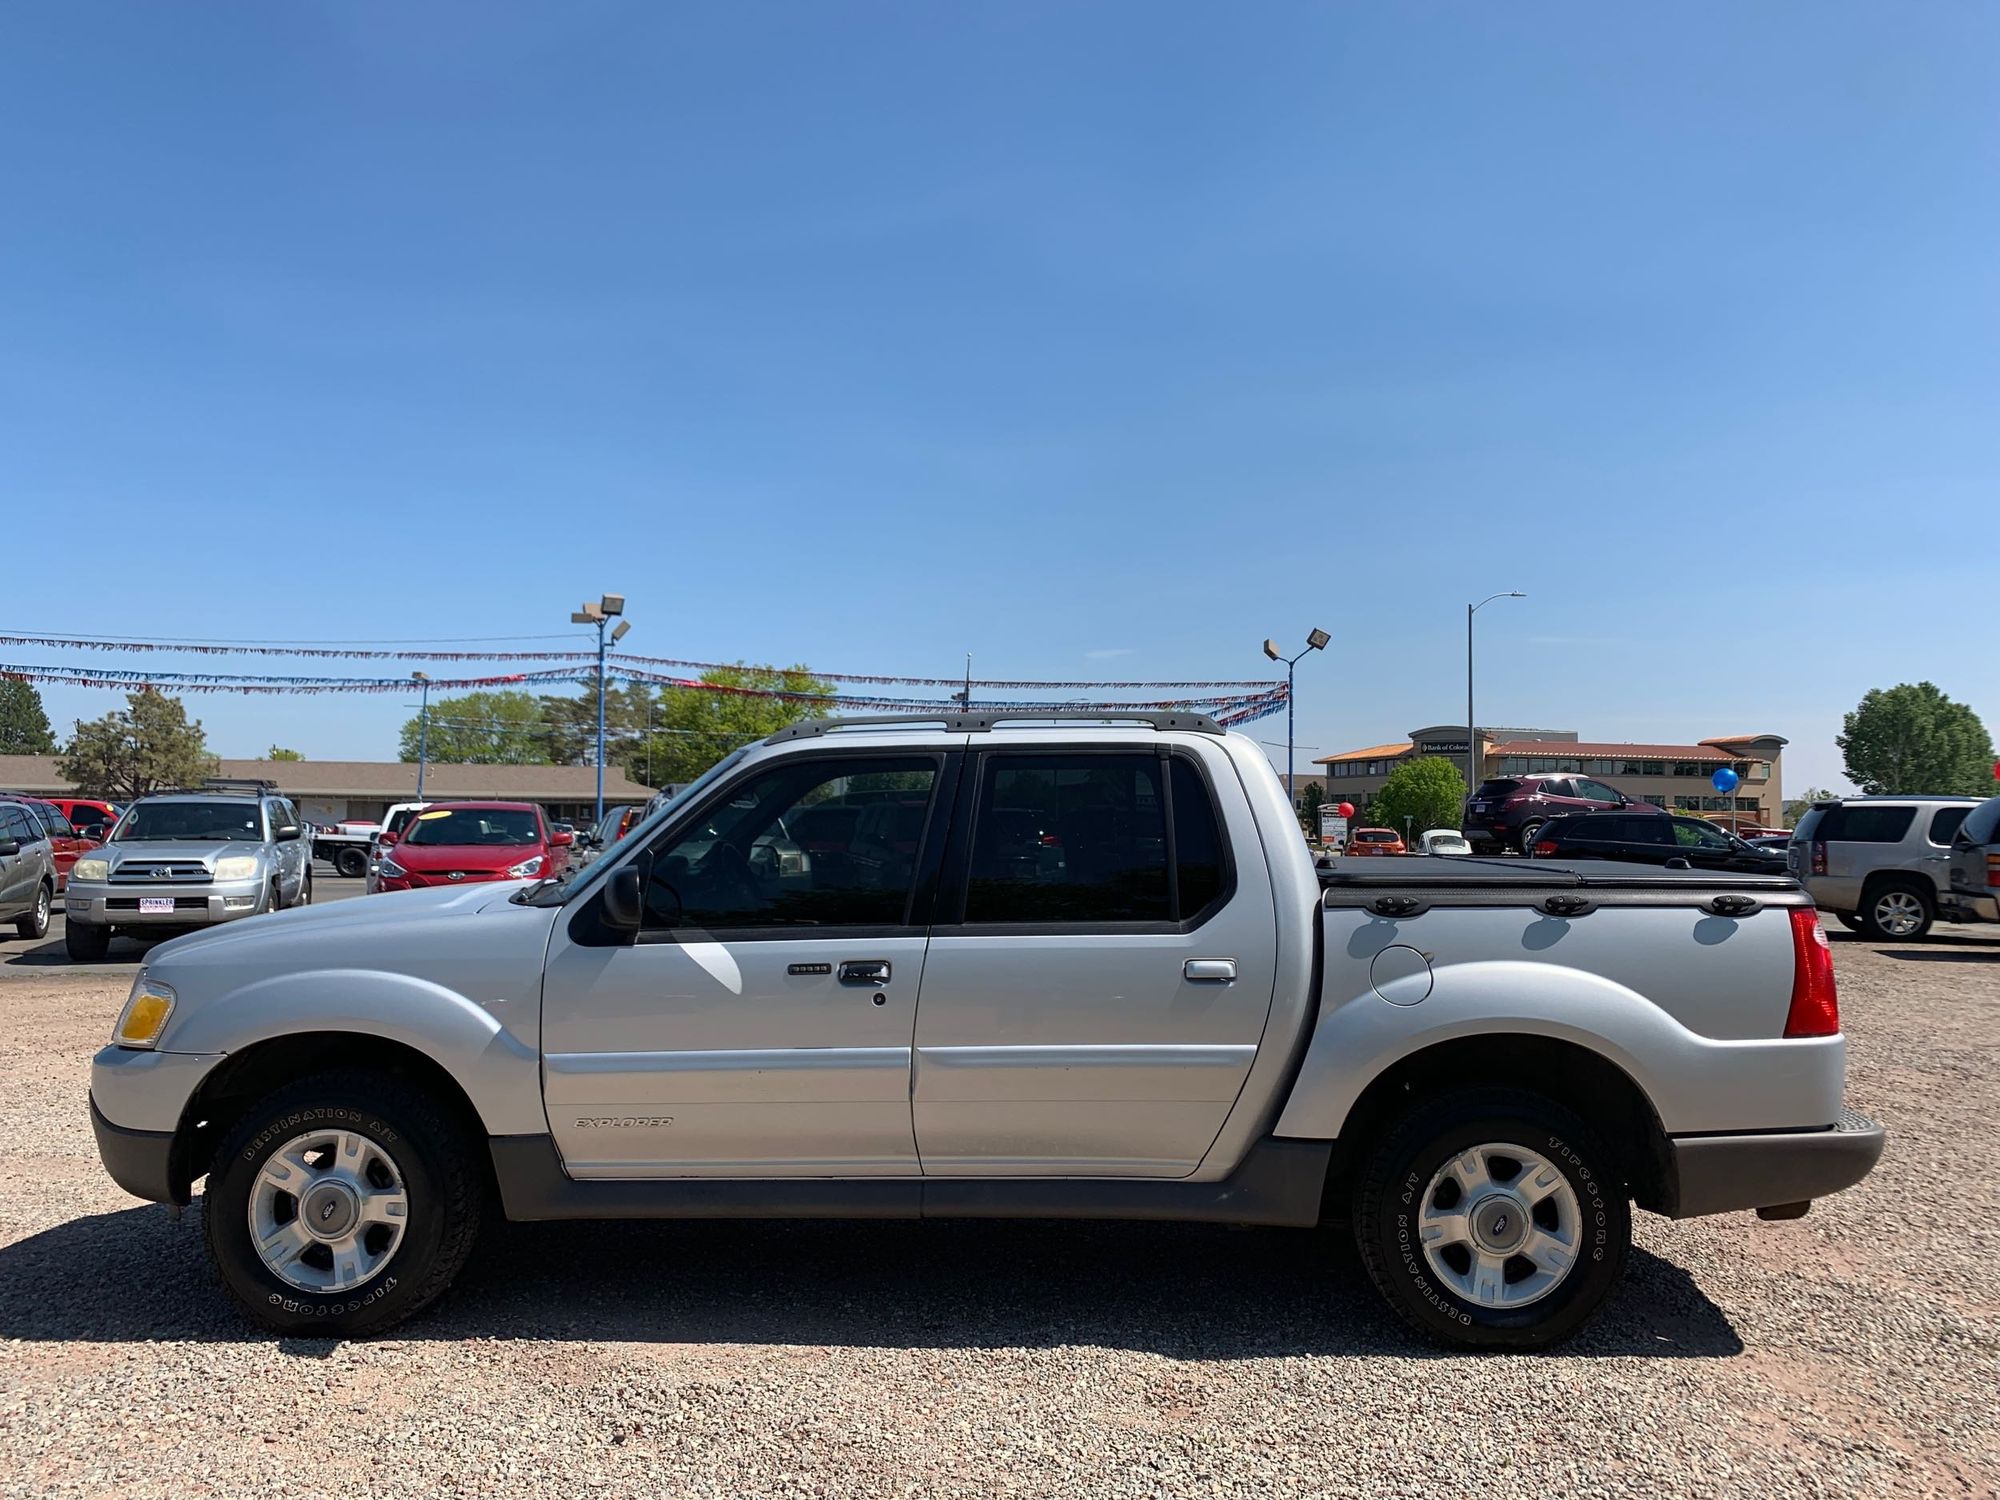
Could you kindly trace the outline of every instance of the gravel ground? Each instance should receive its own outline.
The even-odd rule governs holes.
[[[1747,1215],[1675,1225],[1641,1215],[1631,1272],[1602,1319],[1557,1355],[1503,1358],[1450,1357],[1413,1343],[1376,1304],[1351,1254],[1320,1235],[1180,1226],[931,1224],[507,1226],[485,1238],[461,1284],[437,1308],[374,1344],[269,1339],[240,1324],[206,1269],[197,1220],[127,1198],[100,1173],[83,1109],[87,1064],[123,996],[131,961],[75,972],[14,941],[0,946],[0,1212],[0,1495],[1192,1495],[1430,1495],[1478,1490],[1636,1495],[1995,1495],[2000,1480],[2000,1066],[2000,938],[1943,928],[1930,942],[1892,949],[1833,935],[1851,1049],[1850,1101],[1891,1128],[1889,1154],[1871,1179],[1792,1224],[1762,1224]]]

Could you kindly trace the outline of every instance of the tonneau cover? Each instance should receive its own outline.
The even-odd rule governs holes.
[[[1694,891],[1790,891],[1800,888],[1793,876],[1679,869],[1622,861],[1502,858],[1469,856],[1382,856],[1342,861],[1338,866],[1319,869],[1320,884],[1325,892],[1393,889],[1432,890],[1481,889],[1521,893],[1557,888]]]

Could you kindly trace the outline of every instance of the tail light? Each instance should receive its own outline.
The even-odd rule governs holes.
[[[2000,888],[2000,854],[1988,854],[1986,858],[1987,868],[1987,884],[1989,888]]]
[[[1836,985],[1830,947],[1815,908],[1791,909],[1790,913],[1795,963],[1794,982],[1784,1034],[1785,1038],[1804,1038],[1836,1035],[1840,1029]]]
[[[1062,847],[1062,840],[1059,834],[1050,833],[1042,836],[1039,842],[1042,847],[1057,848]]]
[[[1815,840],[1810,845],[1810,873],[1816,876],[1823,876],[1827,874],[1827,863],[1826,842]]]
[[[1533,852],[1535,856],[1552,856],[1558,852],[1559,846],[1555,840],[1543,839],[1535,844]]]

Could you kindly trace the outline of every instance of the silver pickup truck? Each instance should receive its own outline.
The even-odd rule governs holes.
[[[1423,1333],[1471,1348],[1541,1347],[1582,1326],[1615,1284],[1628,1248],[1631,1203],[1672,1217],[1745,1210],[1786,1218],[1866,1175],[1883,1147],[1880,1128],[1842,1108],[1844,1060],[1829,952],[1812,905],[1792,880],[1607,864],[1408,857],[1317,875],[1279,782],[1256,743],[1187,714],[1084,721],[972,713],[937,719],[806,722],[728,757],[588,869],[558,881],[394,894],[261,918],[157,947],[92,1067],[92,1122],[110,1175],[137,1196],[180,1204],[206,1173],[205,1236],[221,1278],[254,1318],[279,1331],[356,1335],[385,1329],[440,1295],[466,1258],[488,1201],[514,1220],[647,1217],[992,1216],[1206,1220],[1303,1227],[1345,1221],[1387,1302]]]

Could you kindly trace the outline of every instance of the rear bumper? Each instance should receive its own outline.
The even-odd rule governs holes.
[[[176,1191],[171,1165],[174,1133],[127,1129],[107,1121],[93,1096],[90,1101],[91,1121],[100,1158],[108,1174],[125,1191],[144,1200],[185,1204],[189,1200],[185,1188]]]
[[[1970,891],[1955,887],[1939,896],[1938,915],[1947,922],[2000,922],[2000,893]]]
[[[1853,1111],[1844,1109],[1836,1125],[1817,1131],[1679,1137],[1669,1141],[1678,1189],[1670,1217],[1679,1218],[1805,1203],[1852,1186],[1864,1178],[1880,1158],[1887,1136],[1879,1124]]]

